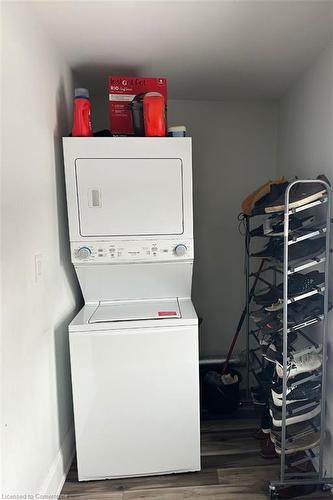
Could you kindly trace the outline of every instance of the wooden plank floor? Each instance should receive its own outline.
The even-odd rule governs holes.
[[[268,480],[278,478],[278,460],[265,460],[259,454],[259,443],[251,436],[257,425],[257,418],[235,418],[219,420],[208,420],[203,422],[201,431],[202,439],[202,468],[200,472],[136,478],[81,482],[77,481],[77,473],[75,460],[70,470],[63,488],[60,498],[70,498],[76,500],[188,500],[197,498],[211,500],[263,500],[268,498]],[[333,498],[330,494],[318,492],[302,498],[316,499]]]

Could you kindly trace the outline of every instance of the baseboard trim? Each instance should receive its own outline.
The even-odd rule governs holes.
[[[41,494],[46,496],[44,498],[59,498],[63,486],[74,457],[75,449],[74,426],[72,426],[67,433],[53,462],[50,468],[41,488]]]

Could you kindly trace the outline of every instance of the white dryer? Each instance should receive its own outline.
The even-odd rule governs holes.
[[[200,469],[199,383],[198,350],[198,320],[190,298],[191,292],[193,257],[191,139],[185,138],[64,138],[66,184],[72,261],[85,299],[85,305],[69,326],[75,429],[79,480],[99,479],[193,471]]]

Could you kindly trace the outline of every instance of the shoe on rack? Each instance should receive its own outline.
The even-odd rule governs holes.
[[[276,303],[272,304],[269,306],[265,306],[265,310],[269,312],[275,312],[279,311],[283,309],[283,299],[279,298]]]
[[[292,327],[309,319],[315,318],[323,314],[324,308],[324,299],[322,295],[318,294],[306,298],[301,301],[297,301],[288,305],[288,326]],[[282,330],[282,314],[281,310],[268,312],[264,307],[261,308],[250,313],[250,318],[257,324],[258,328],[262,329],[267,326],[270,331],[274,329],[268,326],[268,322],[277,326],[276,331]],[[279,320],[281,324],[278,327],[276,322]],[[331,309],[333,304],[328,304]]]
[[[288,258],[289,262],[294,264],[305,260],[309,260],[318,257],[325,252],[326,248],[326,237],[320,237],[315,239],[309,239],[300,241],[290,246],[288,250]],[[284,258],[284,253],[283,242],[279,244],[277,244],[274,249],[274,252],[271,258],[278,261],[283,262]],[[270,258],[266,256],[265,258]]]
[[[280,195],[283,190],[279,189],[276,190],[275,186],[283,185],[287,186],[288,184],[283,176],[273,181],[269,181],[260,186],[243,200],[242,205],[241,205],[243,213],[247,215],[251,215],[256,203],[263,199],[269,200],[269,194],[271,197],[271,202],[274,202]],[[271,194],[272,190],[275,194],[275,196],[272,195]]]
[[[292,378],[300,374],[310,372],[317,370],[321,367],[322,363],[322,355],[316,352],[312,353],[307,353],[301,356],[296,357],[292,357],[289,361],[287,367],[287,374],[288,378]],[[279,378],[283,378],[283,365],[278,361],[276,361],[276,372]]]
[[[325,188],[322,184],[313,182],[314,183],[299,183],[292,187],[289,193],[289,208],[291,209],[298,208],[305,205],[315,201],[323,197],[327,192]],[[266,205],[265,209],[265,213],[273,213],[277,212],[284,211],[285,205],[285,191],[280,197],[270,204]]]
[[[321,380],[315,381],[310,381],[303,384],[294,388],[287,389],[286,403],[287,405],[298,401],[305,401],[311,399],[320,398],[321,390]],[[272,398],[274,405],[278,407],[282,407],[283,398],[282,397],[282,385],[278,394],[272,387],[271,392]]]
[[[322,285],[325,280],[325,273],[317,271],[312,271],[306,274],[296,273],[291,275],[288,279],[288,297],[290,298],[298,296],[304,294],[318,286]],[[254,296],[254,301],[259,305],[270,305],[275,304],[277,300],[282,299],[283,295],[283,282],[275,288],[273,288],[266,293]]]
[[[265,293],[256,295],[253,298],[254,302],[258,305],[269,305],[276,302],[280,297],[281,299],[281,292],[280,288],[275,288],[277,289],[272,289]]]
[[[312,271],[305,274],[297,273],[291,275],[288,280],[288,297],[293,297],[304,294],[311,290],[315,287],[322,285],[325,281],[325,273],[317,271]]]
[[[308,321],[312,319],[319,318],[324,312],[324,296],[320,294],[317,294],[307,297],[300,301],[293,303],[288,306],[288,326],[295,326],[304,322]],[[332,304],[329,304],[329,311],[332,307]]]
[[[276,254],[280,255],[281,249],[282,247],[282,253],[283,251],[283,241],[280,237],[279,239],[270,239],[266,245],[263,249],[257,252],[251,254],[252,257],[263,259],[263,258],[270,259],[274,259]]]
[[[320,431],[320,416],[318,416],[313,419],[290,425],[286,427],[286,442],[291,442],[297,439],[312,435]],[[277,428],[273,426],[270,433],[271,439],[274,444],[281,444],[282,431],[281,427],[277,427]]]
[[[263,357],[268,361],[274,363],[278,362],[282,364],[283,360],[282,352],[283,350],[283,337],[279,334],[277,334],[272,337],[272,342],[266,347],[268,348],[263,348]],[[294,332],[290,332],[288,335],[288,350],[292,348],[293,343],[298,339],[298,335]]]
[[[296,439],[291,442],[286,442],[285,454],[292,454],[296,452],[308,450],[314,448],[318,446],[320,442],[320,432],[316,431],[309,435]],[[281,443],[275,443],[275,450],[277,454],[281,455]]]
[[[309,381],[316,381],[316,382],[321,380],[321,370],[315,370],[314,372],[308,373],[307,372],[297,375],[293,378],[287,380],[287,394],[293,390],[297,387],[301,387]],[[276,396],[281,399],[283,396],[283,383],[282,379],[276,376],[271,382],[270,386],[270,390],[273,390]]]
[[[321,412],[321,406],[318,400],[309,400],[306,402],[302,402],[304,401],[294,403],[287,406],[286,423],[287,426],[297,423],[313,419],[315,417]],[[272,418],[273,425],[277,427],[282,427],[282,408],[277,408],[272,404],[270,408],[270,414]]]
[[[260,341],[260,344],[264,353],[266,354],[268,349],[274,346],[273,349],[274,352],[278,351],[282,352],[283,346],[283,335],[279,332],[272,332],[270,333],[265,333]],[[297,332],[289,332],[287,338],[288,345],[288,349],[291,349],[293,344],[298,338]]]
[[[251,237],[284,237],[284,215],[274,215],[267,217],[263,224],[249,232]],[[315,224],[316,219],[314,215],[304,217],[300,217],[294,216],[289,219],[289,229],[288,233],[290,234],[294,231],[299,231],[304,230],[311,227]]]
[[[265,207],[273,203],[280,198],[284,194],[287,187],[289,183],[283,177],[279,179],[278,178],[279,182],[271,183],[269,191],[266,194],[256,201],[251,211],[251,215],[256,215],[265,214]]]

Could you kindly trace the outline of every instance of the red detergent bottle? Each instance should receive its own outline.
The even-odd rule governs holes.
[[[75,88],[74,107],[73,114],[73,118],[72,137],[84,137],[93,136],[90,117],[91,105],[89,95],[89,91],[84,88]]]

